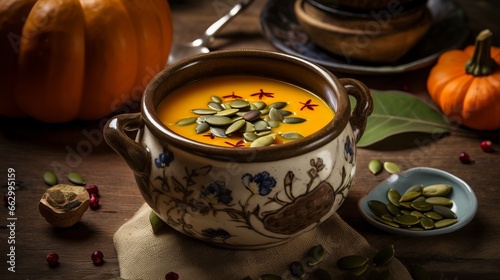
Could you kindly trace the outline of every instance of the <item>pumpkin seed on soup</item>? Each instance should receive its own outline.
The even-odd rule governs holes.
[[[157,111],[158,115],[163,122],[176,133],[182,136],[199,142],[227,147],[230,142],[220,138],[228,138],[232,140],[243,141],[245,147],[250,147],[270,145],[268,137],[252,145],[257,139],[273,134],[282,136],[275,139],[272,144],[280,144],[306,137],[324,127],[332,120],[334,113],[328,105],[322,99],[310,92],[290,84],[275,80],[260,77],[240,76],[227,76],[201,80],[185,85],[166,96],[159,105]],[[206,91],[207,87],[211,91],[221,92],[220,96]],[[256,131],[257,138],[252,134],[244,133]],[[241,119],[246,121],[243,128]]]

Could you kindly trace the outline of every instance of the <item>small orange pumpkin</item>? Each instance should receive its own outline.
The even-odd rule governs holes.
[[[95,120],[105,117],[125,104],[130,104],[139,100],[146,85],[165,65],[171,48],[172,36],[171,12],[167,0],[0,0],[0,88],[0,115],[15,116],[27,116],[46,122],[66,122],[74,119]]]
[[[500,48],[492,46],[492,33],[488,30],[484,30],[477,36],[475,46],[469,46],[462,50],[452,50],[444,52],[439,58],[435,66],[431,69],[427,82],[427,86],[430,96],[448,118],[457,123],[478,130],[496,130],[500,128]]]

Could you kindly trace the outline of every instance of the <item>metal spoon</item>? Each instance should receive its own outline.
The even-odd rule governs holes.
[[[170,65],[184,58],[194,55],[202,53],[207,53],[210,51],[208,47],[214,41],[214,37],[216,33],[238,14],[246,8],[250,4],[254,1],[252,0],[243,0],[238,4],[233,7],[230,11],[218,20],[211,25],[205,32],[202,37],[190,42],[178,43],[174,43],[167,62],[167,65]]]

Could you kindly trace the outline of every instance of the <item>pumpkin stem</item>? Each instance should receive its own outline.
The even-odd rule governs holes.
[[[474,51],[473,56],[466,64],[465,67],[466,73],[476,76],[486,76],[491,74],[495,69],[497,65],[495,60],[493,60],[491,56],[492,36],[492,32],[488,29],[484,29],[486,30],[481,31],[476,38]]]

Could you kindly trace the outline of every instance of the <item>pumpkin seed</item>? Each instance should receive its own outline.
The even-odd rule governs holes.
[[[220,127],[210,127],[210,131],[214,136],[222,138],[228,138],[228,137],[225,133],[225,129]]]
[[[416,198],[411,202],[424,201],[425,201],[426,197],[422,196],[420,196]]]
[[[204,122],[203,123],[199,123],[196,127],[195,130],[197,134],[201,134],[206,132],[210,130],[210,125],[208,123]]]
[[[308,260],[306,264],[309,266],[314,266],[321,262],[323,260],[325,253],[325,251],[322,245],[318,245],[316,246],[315,246],[310,249],[309,250],[306,255],[307,259]]]
[[[187,117],[189,118],[185,118],[180,120],[175,124],[179,126],[184,126],[192,124],[196,122],[198,118],[199,117]]]
[[[247,112],[242,116],[245,120],[249,121],[253,121],[258,119],[261,115],[261,112],[259,111],[252,110]]]
[[[255,108],[258,110],[261,110],[267,107],[267,104],[265,102],[261,101],[255,101],[257,102],[253,102],[252,105],[256,107]]]
[[[263,136],[258,138],[251,143],[250,147],[264,147],[269,146],[274,143],[276,134],[268,134],[270,135]]]
[[[259,137],[265,136],[271,134],[272,132],[271,130],[268,130],[264,131],[258,132],[255,134]]]
[[[281,125],[280,124],[278,121],[270,120],[268,121],[267,121],[270,127],[273,128],[277,128]]]
[[[290,111],[281,109],[279,111],[282,116],[284,117],[294,114]]]
[[[443,196],[447,196],[451,190],[452,189],[451,185],[447,184],[433,184],[435,185],[430,185],[423,188],[422,192],[422,196],[423,195],[427,197]]]
[[[371,173],[375,175],[381,172],[383,168],[383,165],[381,161],[377,159],[374,159],[369,162],[368,167]]]
[[[414,225],[419,223],[419,218],[412,215],[404,214],[394,218],[394,222],[404,226],[409,226]]]
[[[394,245],[390,245],[378,251],[373,258],[373,264],[376,266],[381,266],[386,265],[394,258],[395,252]]]
[[[284,123],[291,124],[295,124],[302,123],[306,121],[307,120],[302,118],[296,117],[287,117],[289,118],[285,118],[281,121]]]
[[[440,220],[444,217],[443,216],[436,212],[432,211],[424,213],[425,216],[431,219],[436,220]]]
[[[259,120],[254,123],[253,122],[255,130],[258,131],[269,130],[270,128],[267,122],[263,120]]]
[[[386,171],[391,174],[398,173],[402,170],[401,169],[399,165],[393,162],[384,162],[383,166]]]
[[[358,255],[349,255],[347,256],[341,257],[337,262],[337,267],[344,270],[349,270],[361,267],[367,263],[369,259],[365,257]]]
[[[225,109],[220,111],[219,111],[213,116],[232,116],[236,114],[239,110],[240,109]]]
[[[53,186],[57,184],[58,184],[58,179],[55,173],[51,171],[45,171],[43,175],[43,179],[44,183],[48,186]]]
[[[457,218],[457,216],[452,210],[447,207],[439,205],[433,205],[433,211],[439,214],[444,218],[455,219]]]
[[[211,96],[211,100],[216,103],[221,104],[223,102],[222,99],[217,96]]]
[[[391,214],[385,214],[381,216],[381,218],[387,221],[392,222],[394,221],[394,216]]]
[[[452,207],[453,206],[453,202],[451,199],[444,197],[430,197],[425,200],[425,201],[433,205],[439,205],[448,207]]]
[[[391,203],[387,203],[389,204],[386,204],[387,209],[391,215],[392,214],[393,216],[397,216],[401,214],[401,212],[399,208]]]
[[[248,107],[250,105],[248,101],[242,100],[233,100],[235,101],[231,101],[229,104],[231,108],[242,109]]]
[[[420,220],[420,225],[425,229],[430,229],[434,228],[434,221],[430,218],[423,216]]]
[[[369,266],[369,264],[367,263],[362,266],[357,268],[355,268],[349,271],[349,275],[356,276],[360,276],[364,274],[367,270]]]
[[[281,138],[282,137],[287,140],[296,140],[304,137],[300,134],[295,132],[286,132],[282,134],[281,133]]]
[[[331,275],[325,270],[321,268],[317,268],[313,273],[319,280],[331,280],[333,279]]]
[[[265,274],[261,276],[260,275],[259,280],[282,280],[282,277],[274,274]]]
[[[411,207],[415,209],[415,210],[422,211],[430,211],[432,208],[432,204],[429,203],[425,201],[416,201],[411,203]]]
[[[212,115],[217,113],[218,111],[211,109],[194,109],[190,111],[192,112],[199,115]]]
[[[412,276],[414,280],[431,280],[431,278],[428,272],[421,266],[417,264],[412,263],[411,266],[411,276]]]
[[[272,107],[271,109],[270,107],[269,116],[270,120],[278,121],[282,121],[284,118],[281,114],[277,109]]]
[[[384,215],[389,213],[387,209],[387,205],[382,202],[377,200],[370,200],[369,202],[368,200],[368,205],[371,210],[375,215],[380,217]]]
[[[404,209],[402,211],[401,209],[401,214],[406,215],[411,215],[411,213],[412,211]]]
[[[277,109],[281,109],[287,106],[287,103],[285,102],[277,102],[273,103],[268,106],[270,109],[273,108]]]
[[[219,111],[224,110],[224,108],[220,103],[214,102],[209,102],[208,105],[208,107],[214,110]]]
[[[435,227],[436,229],[446,227],[455,224],[457,221],[457,219],[443,219],[435,222]]]
[[[400,228],[399,224],[395,223],[396,222],[386,220],[381,218],[377,216],[373,216],[375,220],[376,220],[389,226],[395,227],[396,228]]]
[[[397,190],[390,188],[387,194],[388,199],[390,203],[396,206],[399,206],[399,202],[401,198],[401,195]]]
[[[405,201],[409,201],[413,200],[417,198],[421,195],[423,189],[423,185],[413,185],[404,192],[400,200],[400,202]]]
[[[208,117],[206,120],[207,123],[213,126],[224,126],[229,125],[232,123],[232,119],[228,117],[224,116],[210,116],[212,117]]]
[[[261,110],[260,111],[262,115],[267,115],[269,113],[270,109],[271,108],[265,108]]]
[[[73,183],[77,185],[85,185],[85,182],[82,176],[79,174],[75,172],[69,172],[67,175],[68,180]]]
[[[246,122],[244,130],[244,132],[255,132],[255,129],[254,124],[253,124],[250,122]]]
[[[258,138],[260,137],[255,133],[253,132],[245,132],[243,135],[244,139],[249,142],[253,142],[254,141]]]
[[[411,202],[405,201],[407,202],[400,202],[399,205],[400,206],[404,208],[412,210],[413,208],[411,206]]]
[[[290,264],[289,268],[292,275],[292,276],[296,277],[301,278],[305,275],[305,271],[303,265],[302,266],[301,262],[295,261]]]
[[[415,217],[421,218],[426,216],[422,213],[418,211],[411,211],[410,215],[417,216]]]
[[[156,213],[152,211],[151,211],[149,216],[149,220],[152,227],[153,233],[156,233],[160,230],[166,226],[166,223],[158,217]]]
[[[229,135],[237,131],[242,128],[245,124],[247,122],[243,119],[239,120],[230,125],[225,131],[225,134],[228,135]]]

